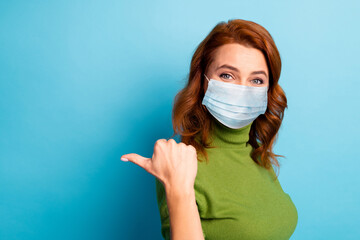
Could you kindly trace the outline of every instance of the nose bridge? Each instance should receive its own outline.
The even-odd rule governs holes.
[[[245,79],[248,79],[242,76],[239,76],[239,78],[231,82],[233,84],[247,86],[251,86],[251,84]]]
[[[234,84],[247,86],[247,85],[251,86],[249,85],[251,84],[246,84],[246,81],[244,81],[240,79],[241,80],[235,81],[234,80]]]

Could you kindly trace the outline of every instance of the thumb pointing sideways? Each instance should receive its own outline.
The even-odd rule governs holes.
[[[146,169],[146,165],[150,163],[151,159],[152,158],[146,158],[140,155],[133,153],[129,153],[131,154],[126,154],[121,157],[121,160],[124,161],[128,161],[132,162],[145,169]]]

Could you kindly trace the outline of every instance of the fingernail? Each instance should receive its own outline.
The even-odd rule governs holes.
[[[122,157],[121,160],[124,161],[130,161],[126,158]]]

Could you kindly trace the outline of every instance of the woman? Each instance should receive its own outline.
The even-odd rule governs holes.
[[[133,153],[122,156],[155,176],[158,203],[161,219],[161,232],[164,239],[235,239],[278,240],[289,239],[296,227],[298,218],[297,210],[289,195],[283,191],[271,164],[281,167],[276,158],[282,155],[273,154],[272,149],[282,122],[284,111],[287,106],[287,98],[278,83],[281,70],[281,59],[276,46],[271,36],[265,28],[253,22],[239,19],[234,19],[227,22],[220,22],[198,46],[192,59],[190,73],[187,85],[176,96],[173,111],[173,120],[174,134],[181,135],[181,141],[178,145],[173,139],[168,140],[160,139],[155,144],[153,158],[145,158]]]

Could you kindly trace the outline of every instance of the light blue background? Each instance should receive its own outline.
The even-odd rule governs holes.
[[[360,234],[358,223],[360,210],[359,175],[359,77],[360,61],[359,4],[354,1],[207,1],[71,1],[0,1],[0,239],[8,240],[19,239],[160,239],[160,219],[156,203],[154,177],[136,164],[119,161],[121,155],[134,152],[151,158],[155,141],[160,138],[168,138],[172,135],[171,114],[173,98],[184,85],[192,55],[196,47],[219,21],[240,18],[257,22],[267,28],[275,40],[282,58],[283,66],[280,82],[288,98],[288,106],[278,140],[275,146],[275,153],[287,156],[279,159],[282,166],[279,179],[285,192],[289,193],[298,210],[299,218],[297,227],[291,239],[356,239]]]

